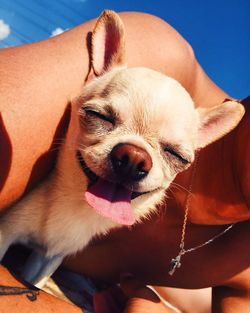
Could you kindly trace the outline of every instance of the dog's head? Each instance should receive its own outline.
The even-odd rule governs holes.
[[[128,225],[133,224],[135,220],[146,214],[162,200],[165,191],[178,173],[184,170],[192,163],[196,149],[203,147],[224,135],[237,125],[244,113],[243,107],[238,103],[231,101],[210,109],[195,109],[192,99],[183,87],[175,80],[162,74],[146,68],[125,68],[125,58],[124,27],[118,15],[110,11],[105,11],[98,20],[92,35],[92,69],[96,77],[85,86],[83,93],[77,100],[73,113],[78,124],[77,137],[76,158],[82,169],[81,175],[85,175],[87,180],[86,199],[89,204],[101,214],[119,223]]]

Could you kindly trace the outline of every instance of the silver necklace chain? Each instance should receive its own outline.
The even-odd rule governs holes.
[[[181,239],[179,247],[180,247],[180,250],[177,256],[171,260],[170,265],[170,269],[168,273],[172,276],[176,270],[177,269],[181,267],[181,260],[182,256],[188,253],[192,252],[209,244],[229,231],[235,224],[232,224],[228,226],[221,232],[211,238],[203,243],[188,249],[185,249],[185,240],[187,225],[188,216],[190,205],[190,201],[192,193],[192,189],[199,157],[200,155],[198,150],[198,152],[197,157],[195,161],[190,185],[188,190],[188,194],[186,202],[186,206],[182,228],[182,232]]]

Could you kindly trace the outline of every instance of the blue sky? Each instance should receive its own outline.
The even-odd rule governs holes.
[[[201,65],[213,80],[233,97],[242,98],[250,94],[250,0],[212,0],[208,1],[186,0],[82,0],[0,0],[0,47],[6,47],[44,39],[48,37],[54,32],[59,32],[79,24],[100,14],[103,9],[107,8],[119,11],[141,11],[154,14],[164,19],[178,30],[191,44]]]

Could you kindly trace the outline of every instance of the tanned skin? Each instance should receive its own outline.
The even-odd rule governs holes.
[[[249,239],[250,168],[247,163],[250,155],[250,145],[249,141],[250,125],[249,100],[245,101],[246,114],[238,127],[225,137],[200,152],[199,160],[196,166],[190,202],[190,212],[186,240],[186,248],[192,247],[204,242],[225,229],[225,224],[239,222],[231,231],[211,244],[184,256],[182,265],[172,277],[168,275],[170,259],[177,256],[187,196],[194,167],[178,176],[175,182],[182,187],[173,186],[164,206],[159,209],[159,213],[147,221],[128,230],[124,229],[112,232],[109,237],[94,243],[87,250],[66,262],[68,267],[84,274],[109,281],[119,280],[120,272],[131,272],[140,282],[183,288],[197,288],[213,286],[213,312],[247,312],[250,306],[250,262]],[[87,38],[94,25],[94,20],[73,29],[59,36],[34,44],[0,50],[0,193],[0,206],[3,211],[49,173],[53,166],[56,154],[53,144],[54,139],[63,138],[67,127],[70,100],[79,94],[87,76],[89,64]],[[123,13],[121,16],[125,24],[127,35],[127,51],[128,67],[145,66],[164,73],[180,81],[193,98],[197,106],[209,107],[220,103],[230,97],[215,85],[205,74],[198,64],[191,48],[179,34],[163,21],[155,17],[139,13]],[[5,270],[1,269],[2,286],[16,286]],[[0,301],[0,307],[15,313],[15,309],[7,309],[7,305],[13,305],[19,296],[9,296],[7,302]],[[48,312],[45,294],[43,302],[33,301],[34,311],[38,307]],[[29,311],[24,300],[22,312]],[[59,305],[57,312],[63,312],[64,308]],[[137,309],[125,312],[144,312]],[[58,301],[50,297],[51,304]],[[154,313],[162,312],[155,307]],[[77,308],[72,308],[72,312],[78,312]]]

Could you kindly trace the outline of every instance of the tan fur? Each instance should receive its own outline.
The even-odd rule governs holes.
[[[236,126],[244,113],[243,107],[239,104],[230,105],[230,111],[227,104],[222,104],[213,111],[213,121],[217,113],[216,123],[211,122],[211,109],[206,115],[206,110],[199,111],[195,109],[192,99],[186,91],[177,81],[162,74],[149,69],[143,68],[126,69],[123,60],[124,41],[123,36],[124,32],[122,24],[118,16],[113,12],[108,11],[104,13],[98,21],[94,31],[93,52],[99,44],[96,37],[104,35],[98,31],[109,32],[110,28],[122,36],[117,46],[119,51],[113,51],[114,55],[110,55],[109,64],[103,63],[104,68],[95,71],[99,76],[88,83],[85,87],[82,94],[73,102],[71,119],[65,142],[61,149],[56,168],[51,176],[32,192],[11,208],[7,212],[0,220],[0,259],[12,242],[35,242],[40,248],[45,257],[60,256],[60,260],[67,255],[75,253],[85,247],[94,236],[106,234],[110,229],[121,226],[113,221],[96,213],[87,203],[84,197],[89,181],[82,170],[76,157],[76,151],[79,150],[88,167],[98,176],[105,180],[116,181],[109,157],[113,147],[120,143],[129,143],[144,149],[151,156],[153,167],[145,178],[137,182],[124,183],[126,188],[139,192],[148,192],[131,201],[137,222],[149,214],[163,198],[165,191],[178,173],[188,167],[194,159],[194,150],[220,137]],[[114,125],[95,116],[88,116],[87,107],[107,115],[111,115],[115,120]],[[212,126],[212,132],[204,139],[199,134],[204,132],[204,127]],[[169,150],[163,151],[170,146],[188,162],[183,162]],[[50,275],[58,264],[56,263],[45,275]],[[93,54],[94,69],[97,55]],[[208,127],[205,132],[210,132]]]

